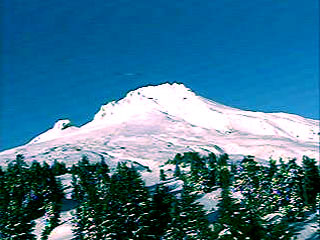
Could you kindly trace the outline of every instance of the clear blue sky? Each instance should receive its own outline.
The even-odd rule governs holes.
[[[91,120],[101,105],[111,100],[123,97],[127,91],[149,84],[156,84],[168,81],[179,81],[203,96],[224,104],[243,109],[270,112],[287,112],[319,120],[319,5],[317,0],[185,0],[181,1],[165,0],[67,0],[2,0],[1,48],[1,66],[0,149],[6,149],[23,144],[52,126],[57,119],[68,118],[77,125],[81,125]]]

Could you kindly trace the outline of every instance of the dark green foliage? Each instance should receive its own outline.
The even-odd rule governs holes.
[[[317,166],[316,165],[315,159],[308,158],[307,156],[303,156],[303,169],[304,173],[303,182],[303,188],[304,192],[303,196],[304,196],[305,203],[309,205],[313,208],[315,208],[316,198],[317,194],[320,193],[320,181],[319,170]]]
[[[186,153],[185,156],[187,159],[190,158],[190,172],[192,177],[195,179],[203,175],[205,170],[206,172],[206,159],[201,157],[200,156],[198,153]],[[191,156],[188,156],[189,155]]]
[[[47,212],[47,206],[51,205],[50,218],[51,227],[48,227],[43,239],[45,239],[47,235],[58,223],[60,203],[63,196],[61,184],[54,176],[47,164],[41,165],[37,162],[33,162],[30,167],[26,164],[22,155],[17,155],[16,160],[10,163],[5,172],[0,172],[0,235],[1,239],[34,239],[35,237],[32,233],[34,225],[34,219],[40,217]]]
[[[163,169],[160,169],[160,181],[165,181],[166,180],[166,176]]]
[[[217,239],[266,239],[290,239],[295,233],[295,229],[290,226],[288,221],[290,216],[288,208],[283,210],[286,212],[280,212],[280,207],[285,207],[289,206],[295,209],[297,196],[290,193],[289,188],[286,189],[290,194],[292,201],[288,198],[289,202],[283,202],[283,205],[275,202],[274,193],[279,191],[279,186],[283,187],[283,182],[273,184],[279,173],[276,167],[272,161],[269,168],[262,167],[251,156],[244,158],[235,176],[236,184],[234,189],[231,185],[225,184],[222,185],[221,199],[219,203],[219,219],[214,225],[214,237]],[[281,178],[281,181],[288,182],[294,186],[292,191],[295,192],[296,183],[292,180],[294,176],[287,176],[287,178]],[[286,172],[290,172],[288,169],[296,169],[295,161],[293,160],[287,165]],[[241,194],[241,198],[234,198],[233,191]],[[227,173],[225,178],[227,179]],[[296,217],[299,215],[293,215]],[[293,173],[297,172],[291,171]]]
[[[217,162],[218,166],[223,167],[223,166],[227,166],[228,164],[228,162],[227,162],[229,158],[228,154],[225,153],[223,154],[218,158]]]
[[[30,178],[28,177],[27,170],[28,172],[27,166],[22,155],[17,155],[16,160],[8,165],[7,171],[5,172],[2,185],[3,187],[1,194],[0,225],[0,234],[2,239],[34,239],[32,232],[34,225],[31,214],[30,209],[27,208],[30,203]]]
[[[277,170],[276,160],[270,159],[269,162],[269,168],[267,168],[266,173],[267,173],[265,177],[267,177],[267,178],[270,182],[271,180],[274,176],[278,169]]]
[[[61,204],[46,200],[44,204],[45,216],[45,228],[44,228],[42,233],[41,240],[49,239],[48,238],[48,237],[50,233],[53,229],[59,225],[59,220],[60,216],[59,212],[60,210]]]
[[[210,169],[214,169],[216,167],[217,163],[217,158],[215,154],[214,153],[210,153],[207,158],[208,166]]]
[[[200,204],[196,202],[197,196],[193,191],[193,188],[189,186],[185,183],[181,194],[181,198],[176,200],[173,204],[171,215],[171,221],[169,224],[169,226],[164,235],[164,239],[169,240],[198,239],[209,239],[210,233],[209,224],[205,212]]]
[[[242,162],[242,166],[246,168],[240,175],[239,179],[243,183],[241,191],[244,197],[244,198],[240,200],[233,197],[230,188],[230,174],[227,168],[223,168],[223,172],[224,180],[222,186],[221,199],[218,205],[219,207],[219,219],[215,227],[215,237],[219,239],[235,239],[233,238],[244,239],[247,237],[250,239],[263,239],[264,233],[261,219],[260,219],[257,208],[253,201],[252,196],[254,199],[254,192],[247,192],[247,190],[252,188],[253,180],[249,178],[253,175],[251,171],[256,168],[256,165],[251,157],[249,158],[245,158]]]
[[[171,213],[172,205],[176,200],[176,198],[170,192],[169,188],[162,186],[157,186],[152,198],[150,205],[150,210],[148,218],[148,222],[149,221],[151,226],[149,230],[149,232],[153,234],[154,235],[152,239],[160,239],[168,228],[168,225],[171,221]]]
[[[175,164],[175,168],[173,176],[178,178],[184,181],[187,181],[198,188],[198,190],[205,192],[210,192],[214,190],[216,186],[221,186],[221,184],[226,184],[222,181],[225,181],[225,176],[224,168],[229,167],[228,162],[229,158],[228,154],[223,154],[218,157],[215,154],[211,153],[207,156],[200,156],[200,154],[196,152],[187,152],[183,154],[177,154],[173,160],[169,160],[166,164]],[[182,169],[190,166],[190,171],[186,172]]]
[[[221,187],[224,188],[228,188],[226,187],[230,186],[231,182],[231,178],[230,173],[227,167],[228,166],[223,166],[225,167],[221,168],[219,174],[220,180],[219,182]]]
[[[205,184],[205,190],[206,192],[210,192],[211,189],[218,184],[219,179],[218,176],[218,169],[217,158],[215,154],[214,153],[210,153],[207,158],[207,174]]]
[[[214,224],[213,239],[234,239],[236,236],[240,239],[244,239],[245,235],[242,231],[245,227],[243,219],[243,208],[241,208],[240,201],[232,197],[232,193],[227,185],[226,187],[222,189],[221,198],[218,205],[219,209],[219,217],[218,221]]]
[[[162,239],[164,235],[166,239],[179,239],[180,234],[189,239],[208,239],[209,235],[208,221],[205,213],[200,204],[196,202],[197,196],[192,192],[193,188],[189,186],[185,185],[181,194],[181,198],[177,199],[170,191],[170,189],[164,186],[158,186],[151,196],[144,184],[139,173],[133,167],[129,167],[123,163],[119,163],[111,177],[100,182],[97,172],[102,176],[107,175],[108,171],[101,171],[101,166],[90,164],[85,157],[78,165],[73,167],[73,171],[74,199],[80,201],[76,211],[75,220],[76,227],[75,232],[75,239]],[[180,231],[176,230],[176,225],[179,225]]]
[[[172,176],[176,177],[180,177],[181,176],[181,172],[180,167],[178,163],[176,163],[175,170],[174,171],[174,175]]]
[[[227,154],[217,156],[212,153],[207,156],[192,152],[177,154],[174,159],[167,162],[175,165],[174,176],[184,182],[182,191],[173,193],[164,184],[149,192],[136,169],[120,162],[112,175],[104,160],[98,163],[90,163],[87,157],[83,156],[80,162],[71,169],[73,181],[73,199],[78,202],[74,218],[74,231],[75,239],[104,239],[108,240],[151,239],[182,239],[257,239],[261,240],[292,239],[296,233],[293,222],[304,220],[309,211],[314,211],[319,203],[319,171],[314,159],[303,157],[303,166],[299,166],[294,158],[287,162],[280,160],[280,164],[273,160],[269,160],[269,166],[263,166],[256,162],[253,156],[246,156],[238,166],[230,161]],[[68,172],[64,164],[56,161],[51,167],[46,163],[33,162],[30,166],[26,164],[22,155],[18,155],[15,161],[9,164],[5,171],[0,168],[0,239],[34,239],[33,233],[34,219],[44,216],[46,225],[42,233],[42,239],[46,239],[52,230],[59,225],[59,213],[63,196],[62,185],[56,176]],[[216,219],[212,220],[211,230],[204,208],[196,201],[202,194],[214,191],[221,188],[221,194]],[[167,179],[164,171],[160,169],[160,184],[170,183],[171,179]]]
[[[114,223],[114,228],[110,229],[116,234],[116,238],[119,239],[142,238],[148,235],[148,226],[145,226],[147,219],[149,195],[147,190],[141,177],[135,169],[127,167],[126,164],[121,164],[119,163],[115,172],[111,178],[110,190],[111,196],[110,200],[111,200],[110,208],[116,217],[112,219]]]
[[[42,196],[44,196],[42,209],[44,212],[46,225],[44,231],[43,229],[42,238],[43,240],[46,239],[52,230],[59,225],[60,211],[61,205],[61,201],[63,197],[63,188],[61,183],[55,176],[56,173],[51,169],[46,169],[48,170],[43,172],[43,174],[47,174],[42,183],[44,187],[44,188],[42,192]]]
[[[66,167],[66,164],[63,162],[59,162],[55,159],[53,164],[51,168],[54,175],[57,176],[58,176],[68,173],[68,171]]]
[[[76,220],[75,239],[132,239],[130,238],[142,239],[149,234],[150,225],[147,222],[147,217],[149,202],[149,197],[148,192],[139,174],[134,168],[126,166],[124,163],[119,163],[114,174],[110,178],[108,174],[109,170],[107,166],[104,162],[94,165],[89,164],[88,160],[84,157],[77,167],[73,167],[73,177],[74,193],[73,197],[80,203],[76,211]]]
[[[103,208],[101,198],[105,197],[107,193],[106,186],[107,188],[110,181],[108,173],[109,173],[109,169],[103,160],[100,164],[90,164],[87,157],[84,155],[78,165],[72,168],[73,188],[74,186],[73,198],[79,202],[79,206],[76,209],[75,230],[74,228],[75,239],[102,239],[103,230],[102,227],[103,218],[102,213]]]
[[[304,215],[304,211],[303,192],[303,172],[301,167],[296,164],[295,159],[291,159],[287,164],[281,164],[280,170],[276,173],[274,178],[276,181],[277,185],[276,187],[278,192],[280,192],[280,202],[284,206],[283,209],[286,215],[291,221],[303,219]]]

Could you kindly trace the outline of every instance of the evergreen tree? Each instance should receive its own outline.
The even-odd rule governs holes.
[[[285,214],[289,219],[289,220],[294,221],[301,219],[304,217],[304,204],[302,196],[303,196],[303,172],[301,167],[296,164],[296,159],[293,159],[288,162],[287,167],[287,173],[284,179],[283,184],[285,188],[285,201],[282,202],[284,206]]]
[[[295,233],[295,229],[291,228],[287,219],[291,217],[296,218],[301,212],[303,205],[301,205],[302,201],[299,200],[299,182],[300,174],[299,167],[295,162],[295,158],[285,165],[282,160],[279,170],[274,161],[270,161],[269,168],[262,167],[251,157],[247,157],[242,161],[241,166],[242,170],[237,180],[237,188],[241,190],[242,195],[241,204],[243,208],[242,221],[249,224],[242,229],[243,234],[251,239],[290,239]]]
[[[245,187],[239,189],[244,193],[244,197],[240,200],[233,197],[231,192],[230,185],[231,181],[229,172],[227,166],[222,169],[223,176],[221,196],[218,206],[219,208],[219,217],[218,221],[214,226],[214,239],[264,239],[264,233],[261,220],[258,216],[256,209],[251,207],[252,200],[245,198],[251,195],[246,193]],[[251,175],[250,170],[248,173],[245,169],[241,174],[241,183],[252,187],[251,183],[247,182],[243,180]],[[242,163],[245,167],[249,169],[255,165],[252,161],[246,158]]]
[[[228,162],[227,162],[229,158],[228,154],[227,153],[223,153],[225,154],[220,155],[218,159],[217,158],[217,162],[218,166],[223,167],[223,166],[227,166],[228,164]]]
[[[246,224],[241,228],[241,232],[247,237],[251,239],[264,239],[265,235],[264,234],[263,221],[261,217],[264,213],[264,209],[265,205],[262,201],[261,194],[261,180],[263,175],[261,167],[258,165],[253,156],[248,156],[243,159],[240,167],[241,171],[237,177],[236,184],[237,190],[240,190],[241,195],[243,196],[241,200],[242,211],[240,211],[241,215],[241,221]]]
[[[2,177],[2,181],[1,185],[3,186],[0,191],[1,195],[0,196],[1,201],[0,214],[0,233],[1,239],[15,240],[24,239],[35,239],[33,232],[34,222],[30,210],[28,207],[30,200],[28,197],[30,193],[30,179],[28,179],[27,165],[24,161],[23,155],[18,154],[14,162],[9,163],[8,167],[6,171]]]
[[[45,212],[45,227],[42,233],[41,239],[44,240],[48,239],[48,237],[52,230],[59,225],[59,219],[60,215],[59,213],[60,209],[60,205],[52,201],[46,201],[45,204],[44,208]]]
[[[160,181],[165,181],[166,180],[166,176],[163,169],[160,169]]]
[[[42,193],[45,198],[43,202],[43,207],[45,218],[46,224],[45,228],[42,233],[42,240],[44,240],[48,238],[48,236],[53,229],[59,225],[60,211],[62,199],[64,196],[63,192],[63,188],[60,180],[56,179],[54,171],[50,168],[48,170],[48,165],[44,164],[44,169],[46,169],[47,170],[43,173],[46,174],[44,186]]]
[[[149,209],[149,194],[139,173],[133,167],[129,168],[123,163],[119,163],[114,174],[112,176],[110,180],[110,193],[107,206],[108,212],[104,220],[103,229],[103,235],[105,239],[146,239],[149,234],[150,224],[147,222]]]
[[[228,169],[228,162],[227,162],[229,158],[228,154],[221,154],[217,160],[217,174],[218,183],[221,187],[224,183],[222,182],[227,181],[231,181],[230,177],[230,173]],[[225,178],[227,173],[227,178]],[[226,170],[227,168],[227,172]],[[229,186],[229,183],[228,184]]]
[[[75,219],[75,226],[74,231],[75,239],[101,239],[100,235],[102,231],[100,222],[98,217],[99,213],[97,210],[99,203],[99,197],[97,191],[97,180],[95,174],[97,169],[97,165],[90,164],[88,158],[84,155],[81,160],[75,168],[74,166],[72,170],[73,178],[73,188],[74,186],[73,198],[79,202],[79,206],[76,208]]]
[[[214,153],[210,153],[207,158],[207,162],[208,168],[207,166],[208,171],[208,175],[206,177],[206,185],[205,192],[209,192],[212,191],[213,187],[216,186],[219,180],[218,177],[218,165],[216,156]]]
[[[191,176],[195,182],[201,176],[206,175],[206,169],[207,171],[206,165],[205,158],[199,157],[201,156],[197,153],[196,152],[192,153],[189,153],[190,157],[191,164],[190,169]]]
[[[276,160],[272,159],[269,159],[269,168],[267,168],[267,172],[266,176],[269,181],[271,181],[271,180],[274,176],[278,169],[276,164]]]
[[[179,153],[177,153],[172,161],[172,164],[181,164],[183,159],[182,155]]]
[[[226,188],[230,186],[231,182],[231,178],[230,173],[227,167],[228,166],[223,166],[225,167],[221,167],[219,176],[220,178],[219,183],[220,181],[220,185],[222,188]]]
[[[180,177],[181,176],[181,172],[180,167],[177,161],[175,168],[173,176],[176,177]]]
[[[67,173],[68,171],[66,167],[66,164],[63,162],[59,162],[55,159],[53,164],[51,168],[52,171],[55,176],[57,176],[62,175]]]
[[[34,225],[34,219],[41,217],[47,210],[46,204],[49,204],[54,211],[49,211],[57,217],[58,219],[60,207],[60,202],[63,196],[62,185],[54,176],[48,165],[44,163],[43,167],[36,161],[32,162],[30,167],[25,163],[23,155],[17,155],[16,160],[10,163],[6,171],[0,173],[0,235],[1,239],[34,239],[34,234],[32,233]],[[57,224],[47,229],[43,239],[46,239],[45,235],[47,235]],[[53,223],[53,218],[50,218],[50,222]]]
[[[217,158],[215,154],[213,153],[209,153],[209,154],[207,158],[208,167],[209,169],[213,169],[216,168],[217,162]]]
[[[320,186],[319,182],[320,182],[319,170],[317,166],[316,165],[315,159],[312,159],[306,156],[303,156],[303,169],[304,173],[303,184],[304,195],[305,203],[309,205],[313,208],[315,208],[316,197],[319,192],[320,194]]]
[[[206,217],[205,212],[202,205],[197,202],[196,203],[197,195],[192,192],[192,188],[185,183],[181,194],[181,198],[176,200],[173,205],[172,212],[171,221],[167,230],[164,235],[164,239],[169,240],[173,239],[178,240],[182,240],[186,239],[190,240],[195,239],[209,239],[210,235],[209,223]]]
[[[240,204],[240,201],[234,198],[233,197],[229,187],[224,185],[221,192],[221,196],[220,200],[218,204],[219,210],[219,217],[218,222],[214,223],[213,239],[245,239],[245,235],[242,230],[246,227],[243,220],[243,209]]]
[[[238,190],[240,190],[243,195],[247,197],[252,198],[253,203],[259,204],[258,200],[259,198],[258,194],[259,194],[260,183],[262,178],[262,173],[261,168],[254,159],[253,157],[249,156],[245,157],[241,163],[240,168],[239,176],[237,177],[236,186]]]
[[[175,201],[175,197],[172,193],[171,195],[169,188],[164,186],[157,186],[152,198],[150,205],[150,208],[148,217],[148,221],[150,225],[150,228],[148,229],[149,235],[149,239],[160,239],[168,228],[168,225],[171,221],[171,215],[170,215],[173,202]]]

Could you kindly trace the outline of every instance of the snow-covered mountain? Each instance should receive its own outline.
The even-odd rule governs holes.
[[[90,161],[98,161],[104,159],[111,168],[115,166],[118,161],[126,161],[136,166],[148,186],[159,182],[159,172],[164,162],[179,152],[196,151],[203,153],[213,152],[218,154],[225,152],[229,154],[232,161],[242,160],[243,155],[254,155],[260,161],[266,161],[271,157],[275,159],[296,157],[299,162],[304,154],[319,161],[319,121],[308,119],[295,115],[283,113],[268,113],[245,111],[222,105],[197,95],[182,84],[167,84],[148,86],[129,92],[126,97],[119,101],[103,105],[94,117],[92,121],[80,127],[73,126],[70,121],[66,119],[57,121],[52,128],[39,135],[27,144],[19,147],[4,151],[0,153],[0,165],[4,166],[15,158],[17,154],[23,154],[29,163],[33,160],[51,162],[55,160],[63,161],[70,166],[80,160],[83,155],[87,155]],[[53,230],[48,239],[71,239],[73,235],[71,219],[73,210],[61,211],[62,224]],[[199,200],[208,211],[217,205],[219,190],[206,194]],[[60,177],[66,190],[66,199],[70,198],[71,175],[67,174]],[[36,221],[35,234],[40,238],[44,225],[44,219],[39,217]],[[171,180],[172,189],[178,189],[181,185],[181,180]],[[302,231],[300,239],[305,239]],[[309,235],[313,232],[308,230]]]
[[[211,152],[226,152],[232,156],[245,155],[253,155],[260,159],[264,159],[284,157],[296,157],[299,161],[303,155],[319,159],[319,121],[305,118],[295,115],[283,113],[268,113],[245,111],[225,106],[199,96],[182,84],[167,84],[143,87],[128,93],[126,97],[116,102],[114,101],[102,106],[91,122],[79,127],[72,126],[69,120],[59,120],[52,128],[36,137],[27,144],[16,148],[0,152],[0,164],[3,165],[15,158],[15,154],[23,154],[28,162],[34,160],[40,161],[45,160],[49,162],[55,159],[62,160],[70,164],[78,161],[83,153],[93,160],[107,159],[111,165],[119,160],[134,161],[144,165],[157,165],[171,157],[178,152],[190,151]]]

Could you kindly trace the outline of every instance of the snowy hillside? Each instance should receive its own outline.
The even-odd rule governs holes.
[[[2,166],[13,159],[17,153],[24,154],[27,160],[49,161],[54,159],[63,160],[70,164],[79,159],[81,155],[85,154],[94,159],[106,158],[110,160],[141,160],[145,159],[160,160],[165,160],[176,153],[185,151],[224,152],[234,155],[253,155],[260,159],[264,159],[284,157],[296,157],[300,159],[304,155],[318,159],[319,143],[319,121],[308,119],[295,115],[283,113],[268,113],[245,111],[222,105],[197,95],[182,84],[167,84],[143,87],[128,93],[126,97],[116,102],[111,102],[102,106],[94,117],[92,121],[78,128],[71,125],[70,120],[60,120],[50,129],[32,140],[28,144],[0,153],[0,162]]]

